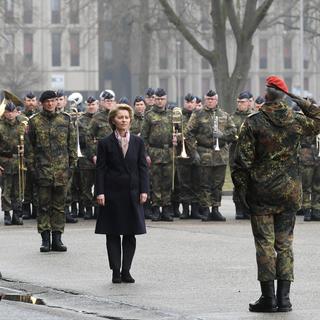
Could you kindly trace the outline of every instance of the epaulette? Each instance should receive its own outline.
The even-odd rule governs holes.
[[[260,111],[256,111],[251,113],[247,116],[249,118],[260,113]]]

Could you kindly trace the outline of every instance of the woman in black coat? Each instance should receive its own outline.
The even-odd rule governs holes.
[[[109,122],[113,129],[113,133],[98,142],[96,170],[96,182],[95,189],[97,196],[97,201],[100,206],[99,213],[97,220],[95,233],[100,234],[106,234],[107,249],[110,268],[113,270],[112,283],[128,282],[131,283],[134,281],[129,272],[135,251],[136,245],[135,235],[147,233],[146,231],[143,208],[143,203],[147,200],[148,188],[148,172],[144,144],[141,138],[130,133],[129,128],[133,118],[133,110],[127,105],[121,104],[109,112]],[[123,235],[122,242],[122,267],[121,264],[121,235]]]

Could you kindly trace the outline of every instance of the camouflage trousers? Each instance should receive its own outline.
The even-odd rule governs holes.
[[[225,179],[226,171],[226,166],[222,165],[220,166],[199,166],[199,181],[200,179],[199,186],[200,187],[199,194],[199,202],[202,207],[211,207],[209,206],[217,207],[221,206],[222,190]]]
[[[89,207],[93,206],[94,202],[93,201],[93,194],[92,190],[95,180],[95,170],[93,169],[82,169],[80,168],[79,180],[80,184],[79,191],[80,193],[79,198],[79,202],[81,202],[85,207]]]
[[[277,279],[284,280],[293,281],[294,277],[293,272],[293,250],[292,246],[293,238],[293,232],[296,218],[294,213],[281,213],[283,214],[269,215],[251,215],[251,223],[256,249],[256,257],[258,269],[258,281],[269,281]]]
[[[73,171],[72,176],[69,180],[68,185],[68,189],[66,201],[66,206],[70,206],[72,202],[79,202],[80,198],[81,191],[80,190],[80,171],[78,167],[76,167]]]
[[[302,180],[303,196],[302,208],[305,209],[311,209],[309,208],[320,210],[320,167],[318,164],[313,166],[306,166],[302,165],[300,168]]]
[[[4,174],[2,177],[2,185],[1,202],[2,210],[4,211],[17,210],[21,210],[22,208],[22,203],[20,199],[19,201],[19,178],[18,174]]]
[[[152,206],[167,206],[171,205],[172,185],[172,163],[166,164],[152,164],[150,172],[151,174],[151,181],[152,187],[151,196]]]
[[[37,189],[37,185],[34,178],[32,174],[30,174],[27,170],[26,176],[25,193],[24,198],[24,202],[25,204],[29,204],[31,203],[34,205],[32,206],[38,207],[38,200]]]
[[[63,232],[65,224],[65,215],[64,210],[66,198],[67,190],[67,186],[38,186],[39,211],[37,216],[38,232],[41,233],[47,230]]]

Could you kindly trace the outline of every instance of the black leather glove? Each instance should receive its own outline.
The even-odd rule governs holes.
[[[196,150],[196,153],[195,151],[192,157],[192,164],[195,165],[200,165],[201,161],[201,159],[199,154]]]

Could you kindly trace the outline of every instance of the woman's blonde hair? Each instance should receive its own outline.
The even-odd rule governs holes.
[[[110,110],[108,118],[108,121],[112,129],[115,130],[116,128],[115,124],[113,122],[114,119],[117,115],[120,110],[124,110],[128,111],[130,119],[130,123],[132,123],[133,118],[134,114],[133,110],[129,105],[125,104],[117,104],[114,108]]]

